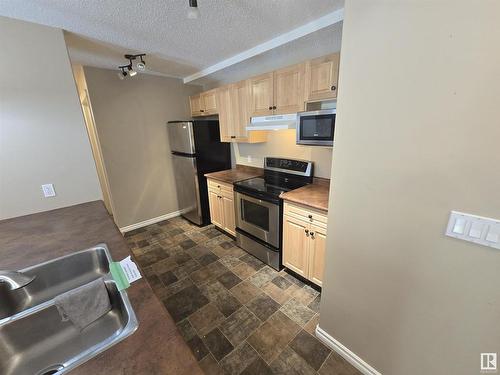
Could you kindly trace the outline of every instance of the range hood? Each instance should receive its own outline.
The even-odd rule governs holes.
[[[296,112],[292,114],[276,115],[264,116],[252,117],[250,124],[247,125],[246,130],[250,131],[255,130],[275,130],[296,129],[297,116]]]

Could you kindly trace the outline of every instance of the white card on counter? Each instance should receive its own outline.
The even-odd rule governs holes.
[[[138,269],[137,265],[131,260],[131,256],[128,256],[128,257],[119,262],[128,281],[130,283],[142,278]]]

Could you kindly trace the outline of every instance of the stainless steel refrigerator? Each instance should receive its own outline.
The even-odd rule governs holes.
[[[222,143],[220,139],[219,122],[215,120],[194,120],[192,121],[171,121],[167,123],[168,135],[170,144],[179,208],[183,217],[198,225],[205,225],[210,223],[207,181],[203,174],[232,168],[229,143]]]

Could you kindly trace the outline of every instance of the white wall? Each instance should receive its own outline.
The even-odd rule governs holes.
[[[296,130],[280,130],[278,131],[272,131],[268,132],[267,142],[252,144],[232,144],[232,149],[236,164],[248,165],[262,168],[264,157],[269,156],[285,157],[298,159],[311,160],[314,162],[314,175],[317,177],[330,178],[333,148],[329,147],[305,146],[296,144]],[[250,155],[251,160],[247,159]]]
[[[2,57],[0,63],[0,219],[14,217],[100,199],[102,195],[98,181],[95,167],[62,32],[61,30],[0,17],[0,45]],[[52,198],[44,198],[40,186],[46,183],[53,183],[58,196]]]
[[[444,236],[449,213],[452,209],[500,219],[500,104],[500,1],[436,0],[428,1],[351,0],[346,2],[343,34],[335,147],[327,240],[326,273],[321,302],[319,326],[385,375],[463,375],[480,374],[480,352],[500,352],[500,251]]]
[[[85,67],[84,71],[97,130],[108,177],[113,203],[115,221],[120,228],[177,211],[178,207],[173,168],[166,125],[167,121],[190,119],[188,96],[200,92],[201,86],[186,85],[179,79],[156,76],[145,74],[139,74],[132,79],[120,80],[114,70]]]

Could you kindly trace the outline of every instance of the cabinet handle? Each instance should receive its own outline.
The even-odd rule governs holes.
[[[220,185],[217,185],[217,188],[220,188]]]
[[[308,215],[308,217],[312,222],[313,216],[312,215]]]
[[[278,108],[275,106],[273,106],[273,109],[276,110]]]
[[[236,138],[236,136],[231,136],[232,139]]]
[[[204,110],[200,110],[200,112],[204,112]]]
[[[331,91],[335,91],[336,90],[336,86],[334,85],[331,86]]]
[[[270,105],[268,109],[271,110],[274,108],[271,106]]]
[[[307,229],[305,229],[305,233],[308,238],[309,235],[309,230]]]
[[[312,239],[314,239],[314,235],[315,233],[314,232],[310,232],[311,238]]]

